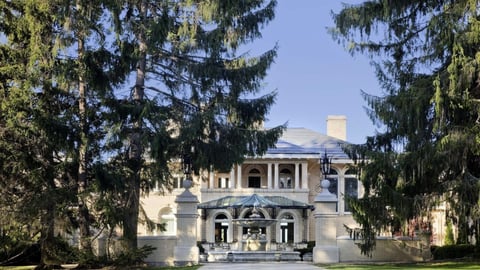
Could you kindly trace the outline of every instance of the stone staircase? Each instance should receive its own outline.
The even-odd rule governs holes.
[[[394,239],[392,242],[394,246],[398,247],[400,249],[404,252],[412,256],[417,257],[422,259],[420,260],[427,261],[431,259],[431,257],[430,246],[426,245],[419,240],[405,239],[397,238],[399,239]]]
[[[301,261],[300,252],[294,251],[208,251],[208,256],[207,258],[208,262],[253,262],[276,261]]]

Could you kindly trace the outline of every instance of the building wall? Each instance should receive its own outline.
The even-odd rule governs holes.
[[[147,245],[157,248],[144,260],[148,265],[165,266],[173,266],[175,258],[174,257],[174,250],[177,243],[177,238],[174,236],[139,236],[138,239],[138,246],[141,247]]]
[[[419,241],[400,241],[389,238],[379,238],[376,242],[376,247],[371,257],[367,256],[361,254],[360,250],[353,240],[347,237],[339,237],[337,240],[337,245],[339,249],[339,258],[340,262],[399,262],[420,261],[424,261],[425,259],[422,255],[422,249],[413,246],[419,246]],[[406,246],[411,246],[411,249],[406,248]]]
[[[200,176],[194,177],[195,185],[190,189],[198,198],[202,202],[214,200],[227,196],[247,196],[255,193],[264,196],[282,196],[297,201],[314,205],[314,200],[319,191],[318,185],[323,177],[320,172],[319,159],[282,159],[274,160],[256,159],[246,160],[242,166],[234,166],[231,172],[205,172]],[[163,192],[155,191],[142,197],[142,206],[146,214],[152,221],[160,223],[162,212],[170,208],[175,215],[177,207],[175,200],[176,196],[182,192],[184,188],[179,188]],[[309,211],[307,220],[297,219],[296,226],[301,229],[295,236],[296,241],[315,241],[315,224],[313,213]],[[350,227],[357,227],[350,214],[343,211],[344,205],[340,189],[339,192],[337,235],[346,235],[344,224]],[[293,178],[298,178],[298,180],[292,179],[293,184],[292,188],[282,188],[274,183],[275,173],[276,165],[278,170],[289,169],[292,173]],[[199,232],[198,241],[212,241],[213,234],[211,221],[205,222],[199,219],[197,231]],[[248,188],[248,177],[251,169],[257,169],[261,178],[261,188]],[[337,176],[339,185],[343,183],[344,174],[348,167],[346,164],[336,164],[332,166],[338,172]],[[144,224],[140,224],[138,234],[143,235],[165,235],[157,231],[150,231]],[[230,185],[219,187],[222,183],[221,178],[229,178]],[[278,229],[272,229],[271,239],[277,239]],[[237,236],[233,236],[229,239],[233,240]],[[268,173],[268,166],[272,167]],[[302,171],[305,166],[306,172]],[[362,189],[359,188],[359,195]]]

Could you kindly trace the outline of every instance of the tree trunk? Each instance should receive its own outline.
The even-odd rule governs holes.
[[[40,256],[40,263],[37,269],[53,269],[54,266],[59,263],[56,257],[55,245],[55,212],[56,200],[57,196],[54,194],[56,189],[54,177],[55,174],[53,168],[47,168],[44,175],[45,179],[45,188],[41,191],[45,193],[43,195],[46,199],[44,206],[43,212],[40,218],[41,223],[40,248],[41,253]],[[53,158],[48,157],[48,163],[53,165]]]
[[[143,104],[144,94],[144,88],[146,68],[146,54],[147,48],[144,28],[141,26],[137,34],[139,50],[139,55],[136,68],[136,80],[132,98],[135,106],[133,117],[133,124],[130,142],[129,163],[133,172],[129,180],[129,194],[127,201],[126,210],[124,220],[124,238],[126,246],[128,250],[133,250],[137,248],[137,233],[140,195],[140,173],[142,162],[142,156],[143,152],[141,139],[142,135],[142,125],[141,112]],[[147,5],[145,1],[141,1],[139,8],[141,21],[144,22],[147,15]]]
[[[54,227],[55,212],[54,209],[54,203],[48,200],[44,215],[42,215],[41,220],[42,227],[41,230],[40,248],[41,252],[40,264],[37,269],[53,269],[53,266],[58,263],[54,257],[55,242]]]
[[[88,132],[86,115],[87,111],[86,96],[85,70],[84,55],[85,55],[84,38],[84,32],[82,28],[77,34],[78,38],[77,40],[78,44],[77,53],[78,51],[78,80],[79,102],[79,129],[80,133],[79,150],[79,160],[77,186],[78,186],[77,193],[79,215],[78,217],[80,237],[80,250],[88,252],[91,252],[89,218],[89,212],[88,207],[85,202],[85,192],[87,184],[87,167],[88,159],[87,155],[88,143]],[[76,6],[80,15],[82,12],[82,7],[81,2],[78,0]]]

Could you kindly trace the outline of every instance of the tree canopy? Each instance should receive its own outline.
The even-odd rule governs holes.
[[[370,254],[375,245],[374,238],[379,231],[388,227],[398,229],[411,219],[428,222],[430,210],[445,202],[447,206],[447,215],[459,228],[458,242],[466,244],[474,226],[478,232],[479,220],[479,156],[479,70],[479,6],[477,1],[468,0],[454,1],[449,0],[431,1],[396,1],[379,0],[366,2],[356,5],[345,5],[339,13],[332,14],[336,27],[330,30],[333,38],[346,47],[353,54],[364,54],[370,57],[383,91],[384,96],[374,96],[362,92],[368,106],[367,111],[372,121],[383,128],[374,136],[368,137],[365,144],[350,148],[351,156],[360,160],[361,180],[365,188],[365,196],[358,200],[349,200],[354,210],[354,217],[362,226],[364,237],[361,247],[364,254]]]
[[[0,171],[2,195],[0,210],[10,218],[0,222],[0,231],[22,228],[22,236],[34,242],[40,238],[48,247],[56,244],[53,229],[64,223],[66,231],[80,227],[81,247],[88,251],[92,231],[111,230],[118,225],[122,228],[126,245],[130,250],[136,249],[136,239],[141,194],[155,185],[167,189],[172,185],[170,176],[179,169],[171,165],[188,153],[196,173],[213,169],[225,170],[249,156],[261,155],[277,141],[284,127],[280,126],[266,130],[261,125],[275,100],[276,92],[263,93],[262,81],[276,56],[276,46],[260,55],[249,55],[250,43],[261,36],[261,29],[273,19],[276,0],[221,1],[185,0],[163,1],[71,1],[15,0],[0,3]],[[45,256],[52,253],[43,248],[43,264],[54,264],[56,258]],[[27,224],[38,225],[43,236],[38,236]],[[34,208],[27,204],[37,197],[43,203]],[[8,212],[15,207],[19,212]]]

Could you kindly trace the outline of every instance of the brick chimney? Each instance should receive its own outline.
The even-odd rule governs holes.
[[[327,118],[327,135],[338,139],[346,141],[347,139],[347,131],[346,129],[347,119],[345,115],[328,115]]]

